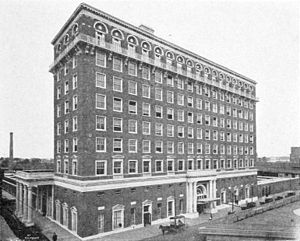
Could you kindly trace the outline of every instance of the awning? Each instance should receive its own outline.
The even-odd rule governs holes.
[[[205,199],[201,199],[197,200],[197,204],[204,204],[216,201],[220,200],[220,198],[207,198]]]

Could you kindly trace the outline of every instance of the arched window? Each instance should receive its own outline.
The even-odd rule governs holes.
[[[202,65],[198,63],[196,63],[195,68],[196,68],[196,72],[198,72],[202,71]]]
[[[192,61],[193,60],[188,59],[186,63],[188,67],[192,68],[194,65]]]
[[[61,205],[59,200],[56,200],[55,203],[56,210],[55,211],[55,220],[59,222],[60,224],[61,220],[61,213],[60,215],[61,211]]]
[[[68,207],[67,203],[63,203],[62,207],[63,211],[63,215],[62,216],[63,222],[62,224],[67,227],[68,227]]]
[[[72,28],[72,34],[75,35],[78,33],[78,25],[79,24],[75,23]]]
[[[141,44],[142,50],[142,54],[148,55],[151,50],[151,46],[149,42],[145,41],[144,40]]]
[[[61,50],[61,44],[60,42],[57,46],[57,52],[60,52]]]
[[[155,57],[159,58],[163,55],[163,51],[161,47],[156,46],[154,49]]]
[[[176,59],[179,64],[184,64],[184,58],[180,55],[178,55]]]
[[[111,32],[112,37],[115,38],[119,39],[120,40],[124,40],[124,36],[122,32],[121,31],[117,29],[113,29]]]
[[[172,52],[168,51],[166,53],[166,61],[168,64],[172,64],[172,63],[174,59],[174,54]]]
[[[104,34],[108,33],[108,31],[106,25],[103,23],[98,21],[98,23],[97,21],[94,25],[94,29],[98,32],[104,33]]]
[[[197,200],[202,199],[206,199],[207,197],[207,191],[204,185],[201,184],[197,186],[197,191],[196,189],[197,193]]]
[[[69,35],[67,33],[64,38],[64,43],[65,45],[69,43]]]
[[[167,217],[171,217],[175,215],[175,203],[174,198],[173,196],[169,196],[167,199]]]
[[[75,232],[76,234],[77,232],[77,221],[78,223],[77,219],[78,221],[77,216],[77,211],[76,207],[71,207],[71,230]]]

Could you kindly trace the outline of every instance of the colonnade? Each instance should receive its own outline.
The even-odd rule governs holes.
[[[197,213],[197,203],[198,199],[197,190],[197,185],[198,181],[196,180],[192,180],[187,182],[187,213]],[[210,209],[214,209],[216,206],[216,202],[211,200],[215,200],[216,198],[216,179],[212,179],[212,180],[207,181],[206,190],[206,198],[202,201],[209,202],[210,204]]]
[[[16,185],[16,209],[15,214],[16,212],[17,217],[19,217],[26,226],[31,226],[33,225],[32,218],[32,208],[33,210],[32,203],[32,187],[28,185],[17,182]]]

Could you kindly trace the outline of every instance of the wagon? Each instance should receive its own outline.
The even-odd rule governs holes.
[[[185,225],[186,227],[185,220],[185,216],[181,215],[177,215],[179,216],[170,217],[170,224],[168,225],[160,225],[159,228],[160,229],[162,230],[163,236],[166,231],[170,233],[177,233],[182,231],[185,230]]]

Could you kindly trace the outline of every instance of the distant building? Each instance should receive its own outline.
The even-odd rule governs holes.
[[[80,4],[53,40],[54,50],[54,62],[51,66],[51,71],[54,75],[55,173],[27,171],[17,173],[17,212],[27,225],[32,225],[32,216],[31,209],[27,209],[27,204],[40,211],[70,231],[83,238],[93,237],[159,222],[177,214],[195,217],[203,211],[216,212],[229,202],[244,203],[253,199],[257,172],[255,168],[256,154],[256,82],[242,75],[155,36],[151,28],[144,26],[139,28],[85,4]]]
[[[290,161],[291,163],[298,164],[300,167],[300,147],[291,147]]]

